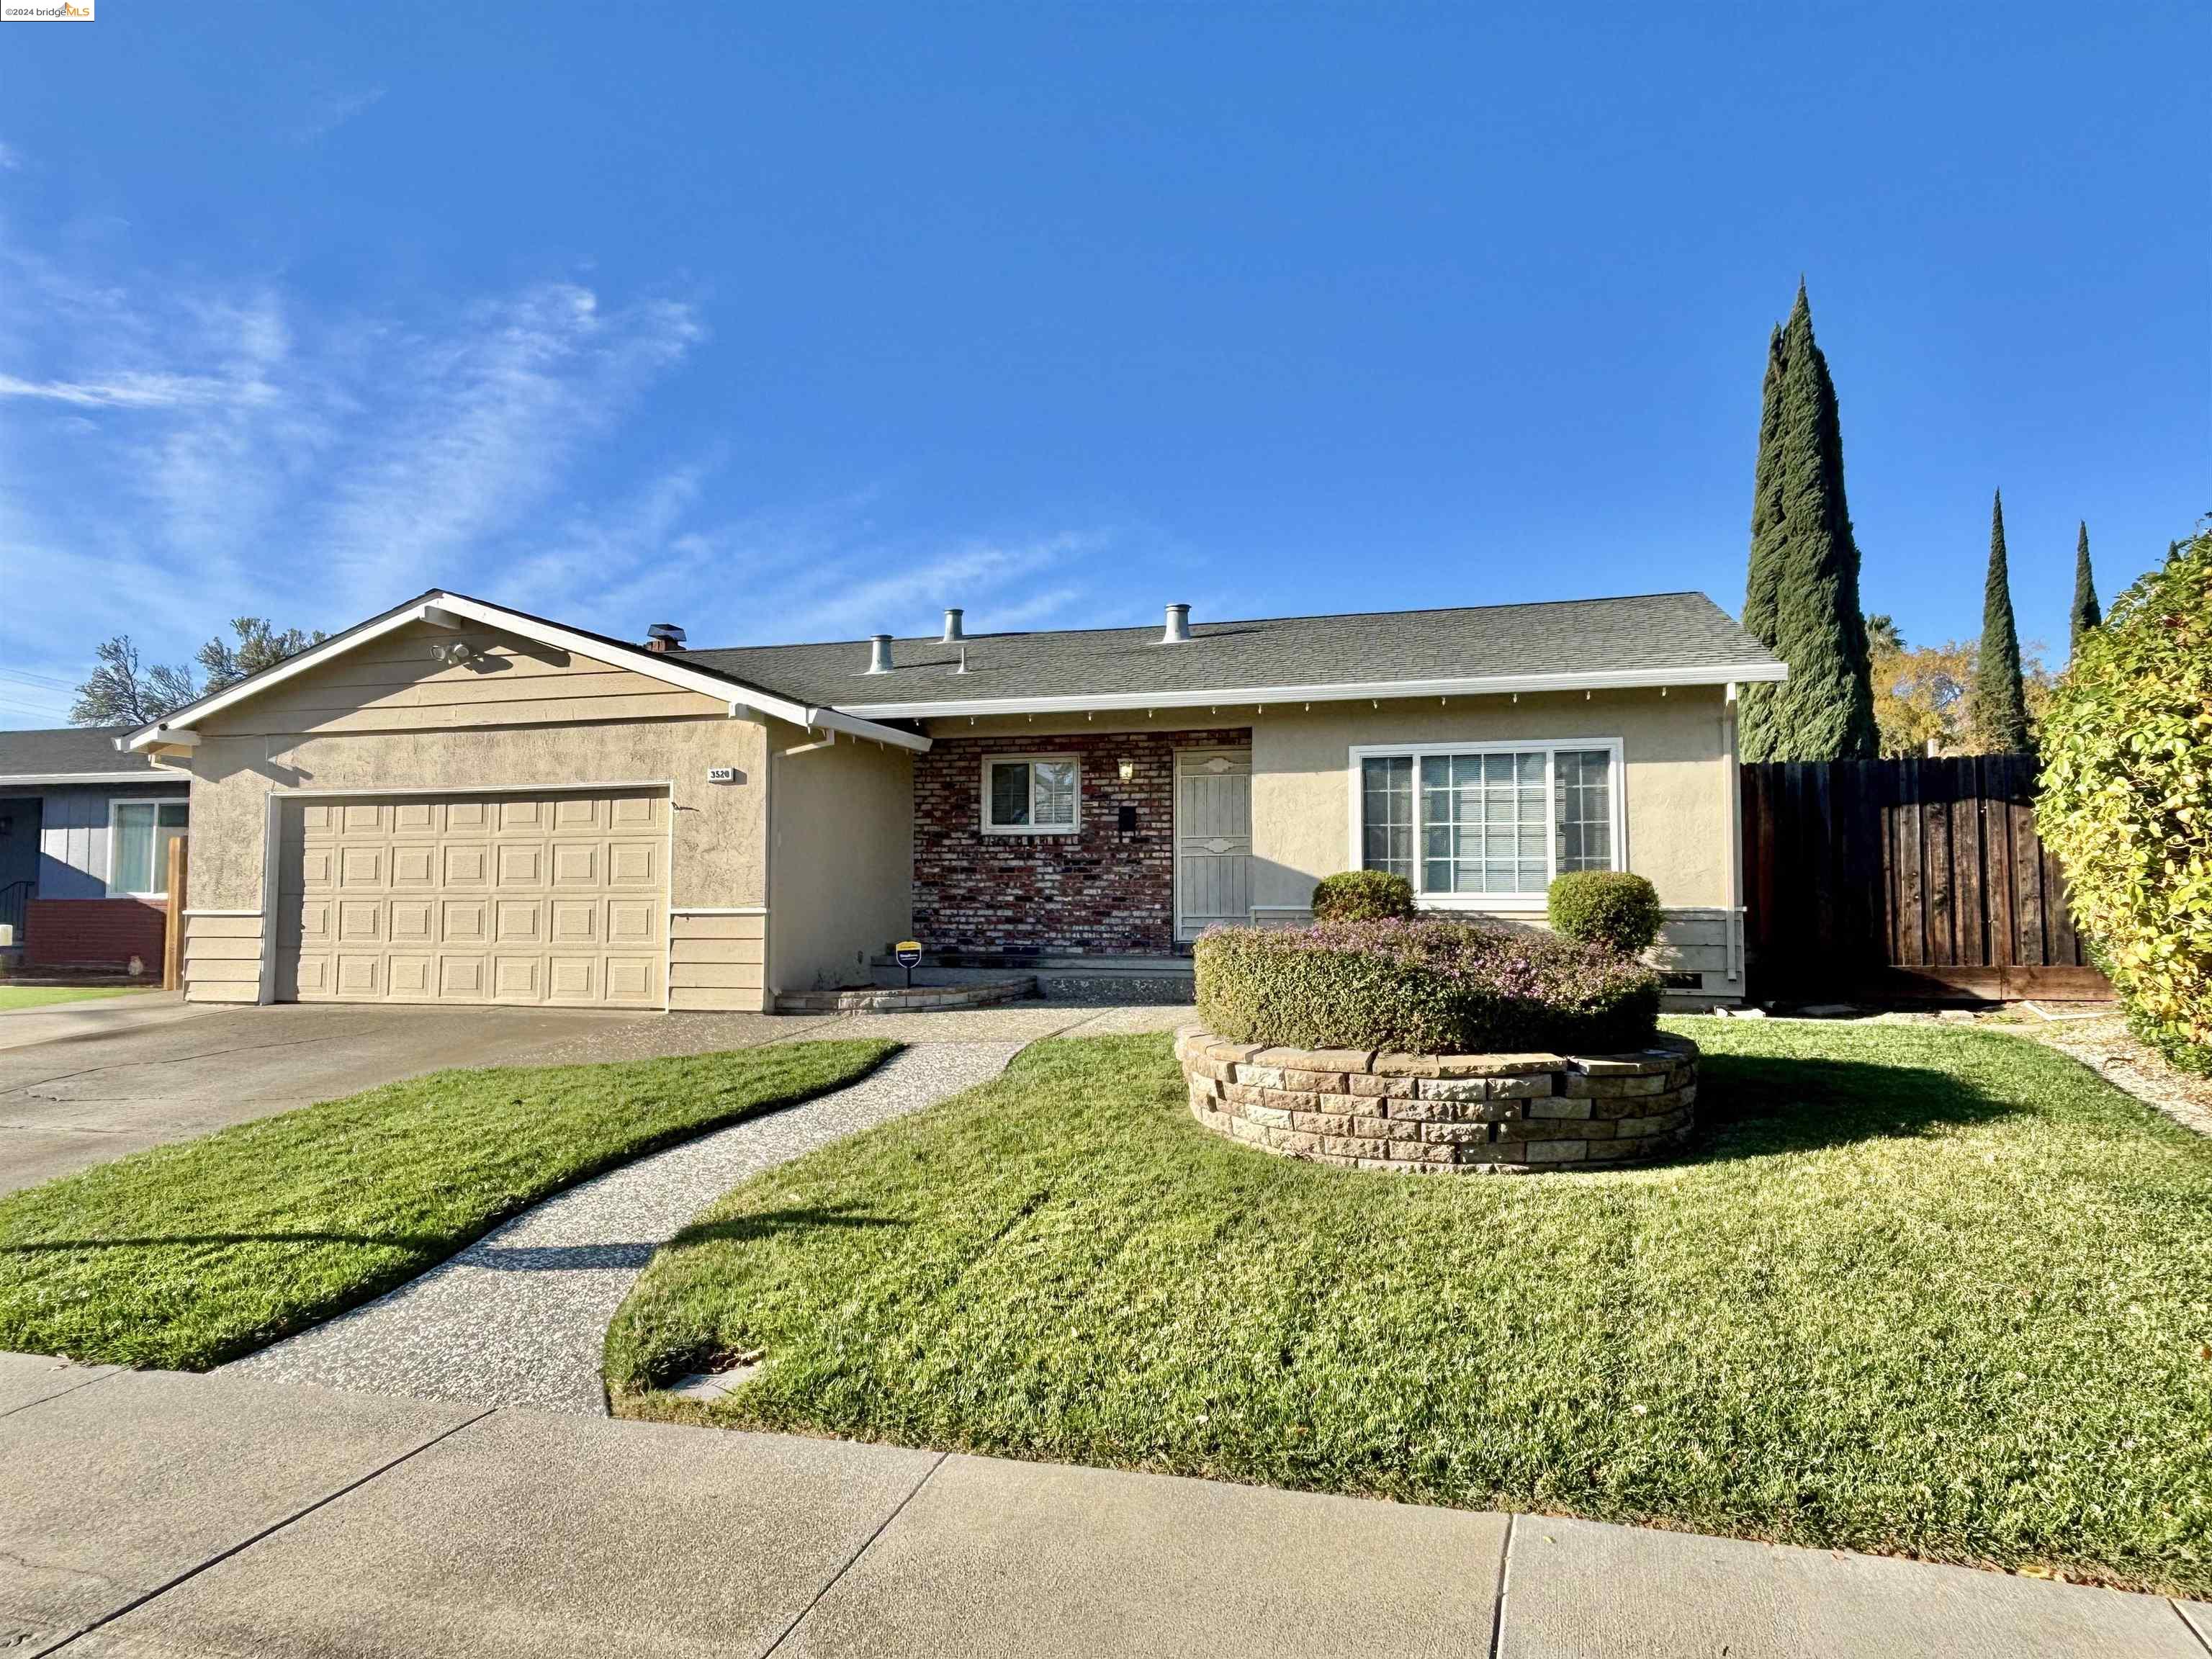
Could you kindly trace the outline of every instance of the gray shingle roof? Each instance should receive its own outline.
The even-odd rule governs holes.
[[[118,751],[113,740],[131,728],[64,728],[0,732],[0,778],[65,779],[87,775],[141,773],[168,777],[174,774],[161,774],[146,756]]]
[[[1703,593],[1681,592],[1553,603],[1193,623],[1189,642],[1161,645],[1161,627],[969,635],[965,675],[952,673],[961,648],[928,638],[895,641],[893,672],[870,676],[867,641],[695,650],[685,659],[809,703],[841,709],[1078,696],[1170,695],[1216,690],[1415,682],[1564,673],[1675,672],[1776,664],[1776,659]]]

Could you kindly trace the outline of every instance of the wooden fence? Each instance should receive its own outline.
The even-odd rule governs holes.
[[[2035,832],[2036,761],[2029,755],[1947,758],[1754,764],[1741,768],[1747,957],[1753,996],[2096,999],[2111,995],[2109,984],[2089,965],[2074,924],[2060,869]]]

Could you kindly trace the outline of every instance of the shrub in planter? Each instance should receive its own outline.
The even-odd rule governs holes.
[[[1194,952],[1198,1013],[1209,1030],[1231,1040],[1311,1048],[1372,1048],[1431,1053],[1470,1053],[1542,1049],[1601,1052],[1644,1046],[1653,1038],[1661,983],[1656,973],[1610,950],[1543,933],[1437,919],[1321,923],[1307,929],[1221,929],[1201,937]]]
[[[1555,933],[1578,941],[1600,945],[1630,956],[1638,955],[1656,942],[1665,918],[1655,887],[1646,878],[1625,872],[1586,871],[1565,873],[1553,879],[1547,894],[1548,919]]]
[[[1413,888],[1407,878],[1381,871],[1358,870],[1329,876],[1316,884],[1310,904],[1316,921],[1358,921],[1412,917],[1414,909]]]
[[[2212,532],[2205,532],[2121,596],[2100,625],[2085,630],[2070,665],[2056,684],[2040,732],[2044,766],[2037,822],[2039,834],[2064,866],[2075,915],[2140,1034],[2185,1068],[2212,1072]]]

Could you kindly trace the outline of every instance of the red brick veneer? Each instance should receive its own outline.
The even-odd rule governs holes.
[[[1165,955],[1173,952],[1173,755],[1177,749],[1246,747],[1249,729],[940,738],[915,762],[914,915],[916,933],[932,951],[977,954]],[[1073,757],[1081,763],[1079,830],[1070,836],[985,836],[981,831],[983,758],[988,754]],[[1135,761],[1135,776],[1124,785],[1116,769],[1123,757]],[[1116,827],[1121,806],[1134,809],[1134,828],[1126,832]]]
[[[134,954],[141,958],[148,975],[161,973],[165,952],[166,902],[136,898],[33,899],[27,902],[23,939],[25,965],[34,968],[71,966],[125,966]]]

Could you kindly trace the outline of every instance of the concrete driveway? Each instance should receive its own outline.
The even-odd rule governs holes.
[[[459,1066],[587,1063],[714,1052],[811,1036],[870,1036],[903,1041],[1029,1041],[1071,1030],[1166,1030],[1190,1016],[1186,1009],[1128,1010],[1034,1002],[965,1013],[818,1017],[316,1005],[211,1009],[157,995],[0,1015],[0,1193],[20,1188],[146,1147],[432,1071]]]

